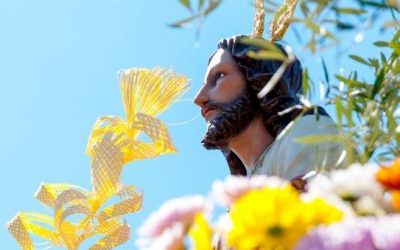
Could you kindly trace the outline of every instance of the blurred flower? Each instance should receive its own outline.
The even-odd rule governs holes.
[[[308,192],[304,197],[321,197],[343,210],[349,216],[353,215],[353,210],[359,215],[383,215],[389,208],[387,201],[384,200],[384,193],[382,188],[376,180],[375,175],[378,169],[377,165],[368,164],[364,165],[354,164],[348,168],[333,171],[327,174],[320,174],[310,181],[308,188]]]
[[[393,207],[397,210],[400,211],[400,191],[393,191],[391,192],[390,193]]]
[[[342,212],[319,199],[309,202],[302,201],[297,191],[288,184],[280,187],[267,187],[257,190],[250,191],[243,196],[234,203],[231,208],[230,214],[232,221],[232,228],[227,235],[228,245],[236,249],[246,250],[247,249],[291,249],[302,236],[306,234],[308,230],[319,224],[328,224],[342,219]]]
[[[145,250],[184,250],[184,243],[185,232],[184,227],[182,223],[173,223],[172,225],[164,230],[162,234],[157,237],[153,238],[139,238],[136,242],[138,249]]]
[[[400,190],[400,158],[394,161],[391,166],[385,167],[381,167],[378,172],[377,170],[376,177],[379,183],[380,183],[386,188],[390,190],[394,189],[396,190]]]
[[[314,229],[296,245],[295,250],[351,250],[355,249],[372,250],[378,249],[393,250],[400,250],[400,215],[389,215],[391,216],[375,217],[356,217],[334,224],[327,226],[320,226]]]
[[[178,246],[183,246],[183,238],[192,224],[197,214],[207,211],[207,207],[205,198],[201,196],[190,196],[188,197],[184,197],[173,199],[164,203],[159,210],[150,215],[148,219],[144,223],[138,230],[139,238],[136,243],[140,249],[155,249],[159,250],[166,249],[170,250],[175,249],[182,249]]]
[[[214,234],[213,245],[216,249],[220,250],[224,250],[228,248],[226,248],[226,244],[227,240],[226,237],[228,233],[232,228],[232,221],[229,213],[224,213],[218,217],[218,219],[214,225]]]
[[[386,167],[384,166],[379,169],[376,174],[376,178],[379,183],[385,188],[389,191],[390,195],[389,195],[392,205],[395,209],[400,211],[400,158],[395,160],[394,161],[391,165]]]
[[[238,199],[251,190],[256,189],[260,189],[266,187],[275,187],[282,186],[288,182],[275,176],[269,177],[261,175],[258,175],[250,178],[238,176],[230,176],[225,179],[225,181],[216,181],[213,183],[212,192],[213,195],[218,202],[223,205],[229,207]]]
[[[370,250],[374,250],[373,238],[369,228],[368,221],[364,219],[350,219],[328,226],[319,226],[313,230],[296,245],[295,250],[352,250],[357,249]]]
[[[198,213],[196,216],[193,224],[189,231],[189,234],[193,240],[194,249],[197,250],[212,250],[213,248],[212,244],[213,232],[212,228],[209,225],[203,214]]]
[[[371,225],[371,230],[376,248],[374,249],[396,250],[400,250],[400,215],[395,213],[394,215],[390,215],[374,219]]]

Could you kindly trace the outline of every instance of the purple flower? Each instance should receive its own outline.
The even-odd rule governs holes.
[[[305,237],[299,241],[295,249],[298,250],[351,250],[355,249],[372,250],[400,250],[400,214],[381,217],[361,217],[351,218],[329,226],[321,226],[314,229]]]
[[[328,226],[322,226],[318,227],[313,230],[297,244],[296,250],[352,250],[357,249],[370,250],[374,250],[373,238],[369,228],[368,221],[354,219],[350,219]]]
[[[371,229],[375,245],[377,249],[392,250],[400,250],[400,214],[391,215],[379,218],[372,226],[371,224]]]

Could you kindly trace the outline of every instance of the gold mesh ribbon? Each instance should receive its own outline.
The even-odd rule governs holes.
[[[26,212],[19,213],[8,223],[8,229],[23,250],[35,249],[30,234],[35,235],[48,241],[51,245],[68,249],[77,249],[85,239],[98,235],[104,235],[89,248],[93,250],[111,249],[122,244],[130,238],[130,228],[123,219],[124,215],[138,211],[142,207],[143,196],[141,191],[136,187],[120,183],[120,178],[123,166],[129,162],[175,152],[175,148],[165,125],[155,116],[162,112],[181,94],[188,88],[186,77],[177,75],[167,70],[158,68],[154,69],[132,69],[121,72],[120,79],[121,92],[126,115],[126,119],[113,116],[105,116],[98,119],[93,127],[89,140],[86,152],[91,158],[91,170],[92,190],[88,190],[69,184],[58,184],[42,183],[35,195],[36,199],[53,211],[53,217],[42,214]],[[138,137],[141,132],[147,134],[153,142],[148,143],[140,141]],[[119,197],[120,201],[114,204],[109,205],[113,197]]]

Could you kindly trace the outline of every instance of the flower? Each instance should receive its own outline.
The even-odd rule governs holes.
[[[354,212],[359,215],[383,215],[389,210],[389,206],[384,198],[384,191],[375,178],[375,174],[379,168],[375,165],[369,164],[366,165],[354,164],[348,168],[333,171],[328,174],[321,174],[315,177],[308,185],[308,193],[303,196],[312,198],[319,197],[328,201],[338,207],[345,212],[347,216],[353,216]]]
[[[400,211],[400,191],[394,191],[390,192],[393,207],[399,211]]]
[[[376,218],[371,225],[371,230],[376,248],[374,249],[396,250],[400,250],[400,214],[394,214],[393,215],[383,216],[385,217]]]
[[[159,250],[166,249],[170,250],[181,249],[183,245],[183,241],[184,237],[194,221],[197,214],[205,212],[208,210],[205,198],[198,195],[196,196],[190,196],[173,199],[164,203],[159,210],[150,215],[148,219],[144,223],[138,230],[139,238],[136,243],[139,249],[155,249]]]
[[[212,250],[213,248],[212,244],[213,232],[212,228],[209,225],[203,214],[200,213],[196,215],[196,216],[193,224],[189,231],[189,234],[193,240],[194,248],[192,249],[199,250]]]
[[[400,250],[400,215],[388,215],[390,216],[376,217],[356,217],[334,224],[327,226],[320,226],[310,231],[308,235],[299,241],[294,250],[351,250],[355,249],[372,250],[378,249],[393,250]]]
[[[279,187],[265,187],[261,189],[249,191],[232,205],[230,215],[232,222],[232,228],[228,233],[227,239],[228,245],[236,249],[291,249],[302,236],[306,234],[308,230],[319,224],[328,224],[342,219],[342,212],[319,199],[308,202],[303,201],[297,191],[289,184],[286,185]]]
[[[217,202],[225,206],[229,207],[238,199],[251,190],[256,189],[267,187],[276,187],[281,186],[287,183],[286,181],[277,177],[270,177],[259,175],[250,178],[238,176],[230,176],[225,179],[225,181],[214,181],[212,189],[212,193]]]
[[[385,167],[380,168],[378,172],[376,173],[376,177],[377,181],[385,187],[385,188],[389,190],[390,195],[392,203],[392,206],[396,209],[400,211],[400,157],[393,162],[391,166]]]
[[[374,250],[373,238],[369,228],[368,221],[364,219],[360,220],[349,219],[342,222],[327,226],[320,226],[314,229],[296,245],[295,250],[351,250],[355,249]]]
[[[162,234],[155,238],[151,239],[141,238],[143,239],[138,239],[136,243],[138,248],[144,250],[180,250],[184,249],[184,242],[185,232],[183,224],[179,223],[174,223],[169,227],[164,230]]]
[[[400,190],[400,157],[393,162],[391,166],[387,167],[381,167],[377,173],[376,174],[376,178],[378,181],[380,183],[386,188],[390,190]]]

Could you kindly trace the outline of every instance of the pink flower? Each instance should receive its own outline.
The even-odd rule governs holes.
[[[230,176],[225,179],[225,181],[217,181],[213,183],[212,193],[217,202],[225,206],[230,207],[235,201],[248,192],[253,189],[259,189],[265,187],[274,187],[281,186],[288,183],[284,180],[277,177],[269,177],[258,175],[250,178],[238,176]]]
[[[136,242],[137,248],[143,250],[179,250],[184,249],[183,244],[183,240],[185,235],[185,231],[182,223],[176,222],[178,223],[173,223],[170,227],[166,228],[162,234],[157,237],[153,238],[139,238]]]
[[[199,195],[195,196],[183,197],[170,200],[164,203],[156,212],[152,213],[144,223],[138,230],[139,238],[136,243],[139,249],[146,249],[169,250],[182,249],[183,243],[183,239],[188,229],[193,222],[196,215],[201,212],[207,212],[207,206],[205,198]]]

